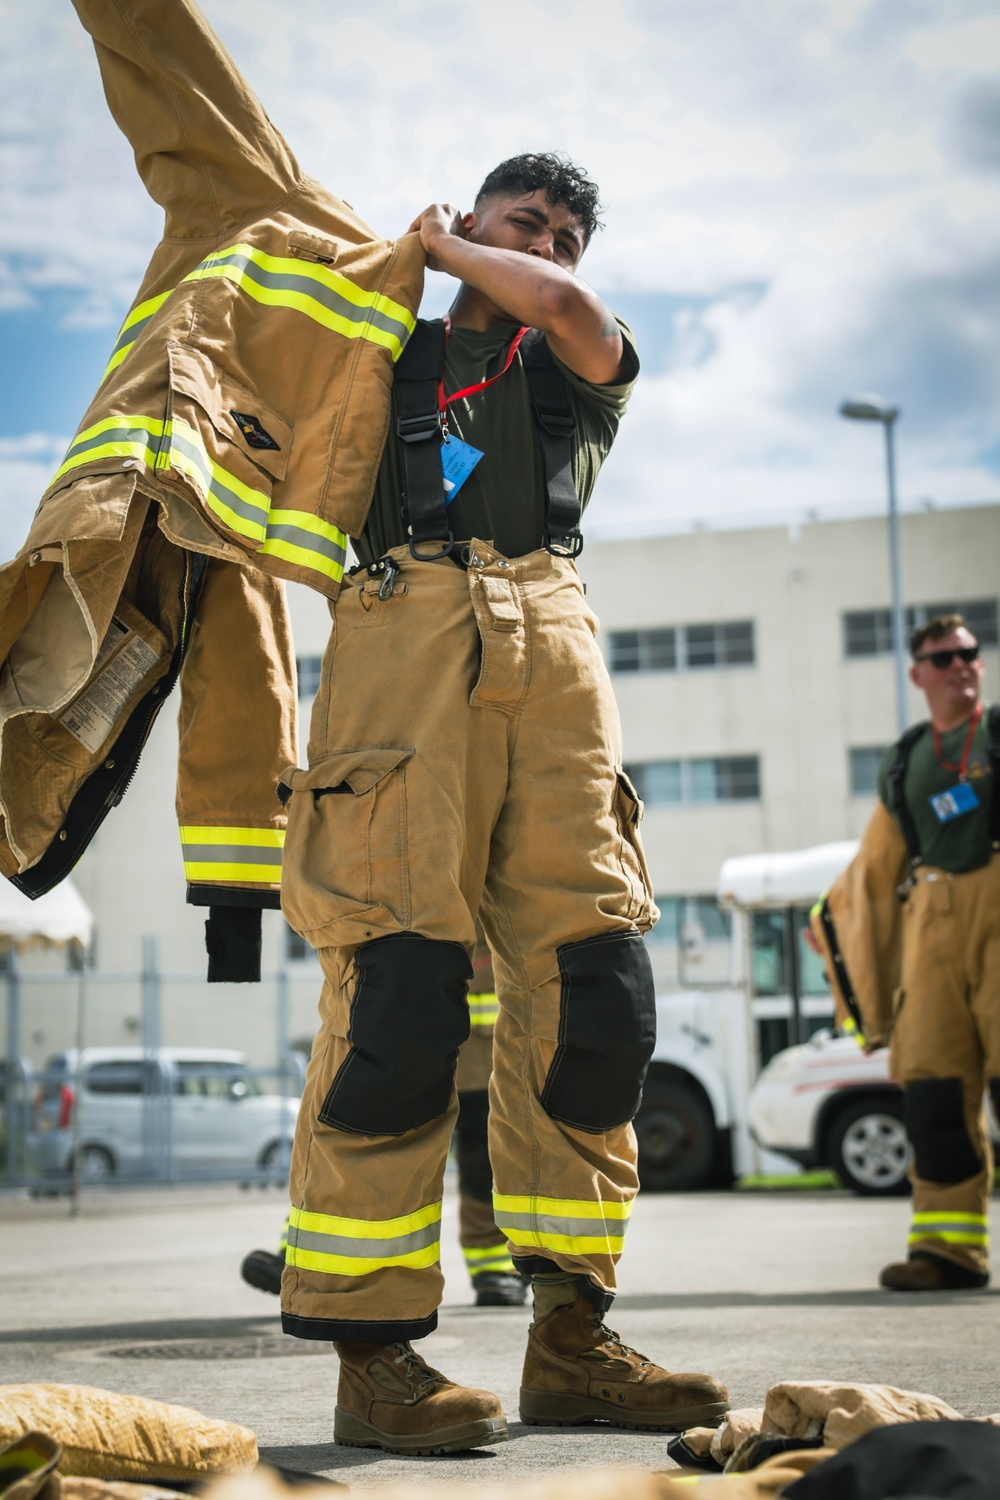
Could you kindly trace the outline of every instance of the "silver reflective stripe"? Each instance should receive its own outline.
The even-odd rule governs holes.
[[[246,843],[236,845],[226,844],[213,844],[209,845],[185,842],[182,846],[184,859],[188,862],[213,862],[243,864],[271,864],[280,866],[282,862],[282,848]]]
[[[227,253],[223,252],[209,258],[201,264],[208,267],[224,265],[237,267],[241,273],[261,287],[271,290],[298,293],[315,301],[346,321],[373,326],[405,343],[410,336],[410,329],[406,324],[371,306],[359,306],[316,279],[291,273],[267,270],[246,254],[239,252]]]
[[[313,531],[291,525],[269,522],[267,528],[267,540],[278,539],[311,552],[325,556],[333,562],[344,565],[347,555],[346,547],[341,546]]]
[[[76,440],[67,451],[65,462],[70,459],[74,459],[95,448],[102,448],[108,444],[119,442],[143,442],[155,452],[160,449],[163,440],[145,428],[122,418],[123,425],[102,428],[100,432]]]
[[[616,1238],[623,1236],[629,1221],[625,1218],[571,1218],[546,1214],[512,1213],[498,1208],[494,1213],[499,1229],[520,1229],[534,1233],[577,1237],[605,1237],[609,1234]]]
[[[243,499],[214,473],[203,450],[179,432],[175,423],[170,436],[171,448],[182,453],[194,464],[205,483],[205,489],[243,519],[251,523],[263,533],[264,527],[263,517],[267,497],[262,494],[261,499],[265,502],[264,506],[252,504]]]
[[[376,1259],[407,1254],[436,1244],[440,1237],[440,1221],[436,1220],[430,1224],[409,1233],[390,1238],[359,1238],[323,1233],[289,1225],[287,1239],[288,1246],[305,1251],[347,1257]]]

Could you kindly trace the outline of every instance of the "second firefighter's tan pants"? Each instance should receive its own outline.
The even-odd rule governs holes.
[[[283,1287],[283,1326],[300,1337],[406,1339],[433,1329],[442,1286],[438,1253],[444,1165],[455,1118],[454,1059],[470,1028],[467,992],[480,912],[495,958],[499,1010],[490,1096],[490,1140],[496,1217],[520,1266],[577,1271],[599,1300],[609,1300],[637,1182],[633,1115],[654,1038],[653,982],[641,936],[655,917],[637,830],[640,807],[623,771],[616,704],[574,564],[541,551],[510,562],[476,541],[467,571],[451,561],[414,562],[403,547],[393,553],[401,568],[390,597],[378,597],[383,578],[355,574],[339,598],[315,708],[307,771],[292,771],[282,902],[289,921],[318,949],[326,980],[293,1154],[288,1260]]]
[[[995,1110],[1000,1106],[1000,860],[995,856],[989,866],[956,876],[923,868],[905,906],[901,989],[896,997],[889,1066],[904,1090],[904,1115],[913,1150],[913,1214],[909,1243],[910,1254],[940,1256],[978,1271],[988,1269],[988,1204],[993,1181],[993,1159],[983,1105],[984,1088],[990,1088]]]

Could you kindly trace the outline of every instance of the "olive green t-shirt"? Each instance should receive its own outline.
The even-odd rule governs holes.
[[[488,540],[506,557],[519,557],[543,546],[545,493],[542,455],[520,352],[509,369],[494,385],[448,406],[449,431],[484,454],[447,509],[455,541]],[[581,505],[586,507],[602,464],[611,447],[638,374],[639,364],[632,333],[619,319],[625,348],[620,383],[602,386],[589,383],[556,361],[566,380],[576,427],[573,442],[573,475]],[[362,536],[353,544],[359,560],[365,565],[407,540],[400,510],[404,482],[400,440],[396,436],[396,406],[394,398],[389,440],[383,454],[370,511]],[[446,395],[499,374],[518,325],[505,322],[485,332],[453,327],[447,344],[444,386]]]
[[[984,710],[971,742],[966,777],[980,805],[942,824],[931,806],[930,798],[957,785],[959,771],[946,769],[938,760],[930,724],[911,749],[903,785],[905,798],[916,828],[923,862],[957,875],[988,864],[992,855],[989,828],[993,775],[988,753],[987,728],[988,704]],[[941,736],[941,760],[959,768],[969,726],[968,721]],[[892,812],[887,775],[896,757],[895,745],[885,753],[879,769],[878,788],[881,801]]]

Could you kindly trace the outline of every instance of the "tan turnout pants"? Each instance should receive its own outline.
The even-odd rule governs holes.
[[[1000,857],[984,868],[954,876],[933,868],[921,869],[905,906],[901,987],[897,995],[890,1050],[890,1069],[904,1090],[904,1114],[913,1149],[913,1211],[909,1244],[910,1256],[944,1258],[980,1272],[988,1269],[988,1205],[993,1182],[993,1158],[983,1104],[984,1089],[989,1088],[995,1111],[1000,1111]]]
[[[469,1029],[468,987],[479,911],[495,957],[498,1000],[489,1126],[496,1217],[521,1268],[575,1271],[598,1305],[608,1305],[637,1181],[633,1116],[654,1038],[653,986],[642,936],[655,918],[637,827],[641,807],[621,769],[620,729],[613,694],[574,564],[540,551],[510,562],[477,540],[466,571],[449,559],[415,562],[404,547],[392,552],[401,569],[390,596],[378,597],[384,577],[355,574],[338,599],[312,725],[308,770],[292,770],[282,903],[289,920],[319,951],[325,978],[320,1004],[321,1032],[312,1053],[293,1154],[287,1269],[283,1284],[283,1326],[298,1336],[342,1340],[411,1338],[433,1330],[442,1284],[438,1252],[444,1164],[455,1119],[454,1062]]]

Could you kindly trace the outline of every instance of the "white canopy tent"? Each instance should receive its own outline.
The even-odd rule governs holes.
[[[32,901],[7,880],[0,880],[0,949],[15,947],[19,952],[34,947],[64,946],[69,943],[75,943],[86,949],[90,944],[94,923],[94,916],[71,879],[67,878],[51,891]]]
[[[722,863],[716,893],[721,904],[744,906],[784,906],[814,901],[850,863],[858,847],[857,840],[846,840],[797,851],[733,857]]]

